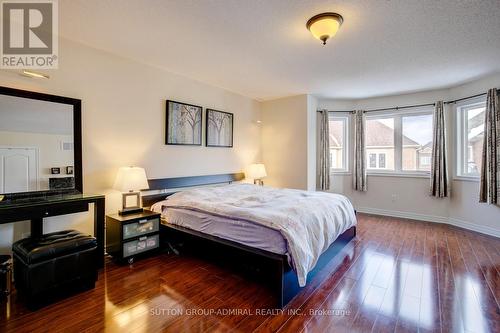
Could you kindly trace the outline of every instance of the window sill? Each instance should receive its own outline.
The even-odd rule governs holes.
[[[476,182],[480,182],[480,177],[476,176],[456,176],[452,179],[455,181],[461,181]]]
[[[349,171],[344,171],[338,170],[340,171],[332,171],[331,170],[330,175],[351,175],[351,172]]]
[[[371,171],[367,173],[367,176],[386,177],[391,177],[412,178],[424,178],[429,179],[430,177],[430,173],[406,172],[375,172]],[[332,176],[349,176],[353,174],[349,171],[334,171],[330,172],[331,177]]]
[[[430,178],[430,173],[420,172],[379,172],[367,171],[367,176],[388,177],[392,177],[411,178]]]

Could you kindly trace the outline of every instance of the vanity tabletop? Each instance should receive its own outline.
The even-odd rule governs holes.
[[[24,195],[13,197],[9,197],[7,194],[0,202],[0,210],[18,208],[29,206],[34,206],[52,204],[71,202],[86,201],[91,201],[100,199],[104,199],[104,195],[91,194],[87,193],[68,192],[66,193],[50,193],[42,195],[37,194],[29,195]]]

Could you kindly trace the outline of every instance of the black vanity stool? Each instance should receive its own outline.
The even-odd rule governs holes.
[[[40,238],[28,238],[17,241],[13,245],[14,280],[17,291],[25,300],[30,308],[37,308],[51,301],[74,292],[94,288],[97,279],[98,259],[97,243],[96,238],[73,230],[65,230],[42,235]]]

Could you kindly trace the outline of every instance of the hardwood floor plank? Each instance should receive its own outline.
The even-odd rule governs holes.
[[[471,290],[472,292],[468,294],[466,299],[470,298],[470,302],[473,303],[473,309],[467,311],[477,313],[477,316],[483,318],[480,322],[483,326],[483,331],[500,331],[500,309],[489,284],[483,273],[483,271],[471,249],[468,239],[464,234],[459,233],[457,234],[458,242],[458,246],[464,262],[468,275],[465,282],[466,288]],[[476,310],[477,305],[482,311]]]
[[[398,320],[393,317],[389,317],[382,315],[378,315],[375,323],[373,327],[371,332],[376,333],[392,333],[394,332],[396,327],[397,321]]]
[[[476,281],[474,277],[470,275],[463,257],[457,235],[456,231],[449,231],[447,235],[448,246],[452,264],[455,288],[454,298],[459,299],[463,322],[464,330],[475,332],[490,332],[489,324],[481,311],[481,307],[476,296],[475,287]]]
[[[451,259],[451,254],[448,246],[446,230],[439,230],[439,236],[437,241],[438,253],[438,264],[439,268],[437,272],[438,276],[440,307],[442,331],[445,332],[464,332],[464,330],[461,307],[461,299],[456,297],[457,293],[455,283],[453,267]]]

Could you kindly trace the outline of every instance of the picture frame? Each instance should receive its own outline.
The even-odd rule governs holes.
[[[49,170],[51,170],[51,174],[60,174],[61,172],[61,171],[60,167],[53,167]]]
[[[200,146],[202,145],[202,137],[203,109],[201,106],[170,100],[166,100],[166,122],[165,145],[177,145]]]
[[[233,134],[234,126],[234,114],[232,113],[206,108],[205,127],[206,127],[205,134],[206,138],[205,143],[207,147],[217,147],[232,148],[233,144],[234,132]]]
[[[73,166],[66,166],[66,174],[71,175],[75,174],[74,173],[74,169]]]

